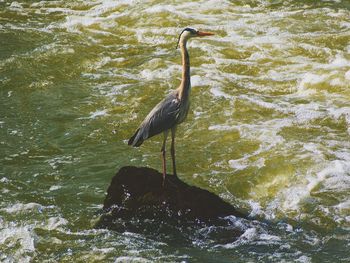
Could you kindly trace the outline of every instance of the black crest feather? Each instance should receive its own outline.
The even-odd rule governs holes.
[[[188,31],[194,34],[198,31],[197,30],[192,28],[187,27],[183,29],[179,35],[176,48],[177,49],[179,45],[179,43],[181,36],[184,31]]]

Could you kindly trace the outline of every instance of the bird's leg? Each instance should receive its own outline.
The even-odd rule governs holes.
[[[176,170],[175,153],[175,139],[176,127],[173,127],[171,130],[171,139],[172,137],[171,146],[171,153],[173,168],[173,174],[176,176],[177,175]]]
[[[164,187],[165,178],[166,174],[166,142],[168,134],[168,131],[166,131],[162,134],[164,134],[163,143],[161,150],[162,154],[163,173],[163,181],[162,186]]]

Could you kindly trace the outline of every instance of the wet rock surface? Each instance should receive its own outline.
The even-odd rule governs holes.
[[[105,228],[118,231],[126,231],[166,233],[193,226],[206,226],[214,224],[227,233],[228,230],[230,238],[238,237],[242,232],[228,223],[227,218],[245,218],[245,215],[237,210],[231,205],[214,194],[200,188],[186,184],[177,177],[172,175],[167,175],[164,186],[162,186],[162,174],[152,168],[126,166],[121,168],[113,178],[108,190],[104,203],[103,211],[101,216],[95,227],[98,228]]]

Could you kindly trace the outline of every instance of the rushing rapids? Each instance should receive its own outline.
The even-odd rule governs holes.
[[[218,262],[349,262],[350,215],[350,5],[348,0],[316,0],[182,1],[166,4],[161,1],[115,1],[111,0],[79,1],[0,1],[0,261],[13,262],[50,261],[175,262],[183,261]],[[147,166],[161,170],[160,154],[161,136],[146,142],[147,146],[136,150],[127,146],[127,139],[149,110],[170,91],[178,86],[181,76],[180,53],[175,48],[178,34],[186,25],[215,32],[216,38],[190,42],[192,95],[189,117],[177,132],[177,167],[183,181],[215,193],[227,202],[249,213],[255,220],[226,218],[230,223],[225,226],[181,227],[165,228],[160,237],[132,232],[117,233],[113,231],[93,229],[109,183],[116,169],[126,165]],[[236,240],[231,229],[239,229],[243,234]]]

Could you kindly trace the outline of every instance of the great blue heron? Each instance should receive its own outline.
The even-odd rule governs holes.
[[[177,125],[183,122],[188,114],[189,106],[189,98],[191,86],[190,79],[190,66],[189,55],[186,46],[188,39],[195,37],[209,36],[214,34],[209,32],[202,32],[192,28],[185,28],[179,36],[177,46],[180,46],[182,57],[182,80],[179,87],[167,96],[151,110],[134,134],[128,141],[128,145],[138,147],[147,139],[162,132],[165,133],[161,150],[162,154],[163,172],[163,185],[166,174],[166,165],[165,154],[166,142],[169,130],[171,131],[172,142],[171,143],[171,153],[173,168],[173,173],[176,177],[175,150],[175,134]]]

